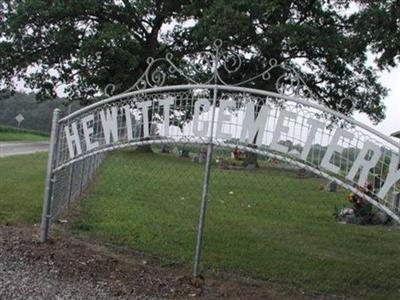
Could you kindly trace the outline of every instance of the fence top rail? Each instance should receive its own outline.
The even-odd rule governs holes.
[[[386,135],[375,129],[351,117],[315,102],[309,100],[304,98],[285,95],[273,92],[250,88],[235,86],[204,84],[188,84],[184,85],[175,85],[149,88],[116,95],[92,104],[74,112],[60,119],[58,123],[64,123],[70,119],[96,108],[119,100],[124,98],[131,97],[136,95],[170,91],[202,89],[216,89],[220,91],[228,91],[245,93],[278,98],[316,109],[330,114],[357,126],[378,137],[398,149],[400,149],[400,143],[396,141],[391,137]]]

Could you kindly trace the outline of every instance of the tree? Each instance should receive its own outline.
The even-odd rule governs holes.
[[[0,11],[0,78],[5,88],[13,88],[13,78],[22,78],[31,89],[38,89],[39,99],[56,98],[56,88],[63,84],[68,86],[65,91],[70,99],[80,100],[83,105],[92,102],[95,95],[110,83],[117,83],[118,92],[131,86],[146,68],[146,58],[150,56],[163,56],[170,46],[160,42],[159,37],[162,25],[168,23],[185,1],[150,1],[146,0],[136,1],[87,0],[83,1],[53,1],[28,0],[24,1],[8,1],[2,4]]]
[[[21,128],[30,129],[49,133],[51,129],[51,112],[56,108],[60,109],[63,114],[65,114],[69,111],[66,100],[60,99],[57,101],[45,101],[38,103],[37,102],[34,94],[15,93],[14,95],[0,101],[0,124],[16,127],[17,123],[15,117],[21,113],[25,119],[21,124]],[[71,104],[71,110],[74,111],[80,108],[77,102]]]
[[[380,4],[374,5],[367,1],[276,0],[266,1],[242,0],[200,0],[196,1],[124,0],[49,1],[35,0],[14,1],[10,0],[0,5],[0,82],[6,90],[15,88],[13,81],[15,77],[23,79],[30,88],[37,89],[39,98],[52,98],[56,96],[56,87],[67,84],[66,93],[70,99],[80,100],[82,104],[90,103],[110,83],[117,84],[117,91],[122,91],[131,86],[145,69],[147,56],[160,57],[169,52],[175,55],[177,63],[185,63],[182,58],[195,55],[218,38],[224,42],[224,48],[242,52],[243,66],[240,72],[222,75],[232,81],[248,78],[265,70],[271,58],[295,68],[301,75],[313,93],[333,108],[349,114],[356,110],[364,112],[374,121],[380,121],[384,116],[384,106],[382,102],[388,91],[378,82],[378,74],[372,67],[367,65],[367,52],[370,47],[383,54],[379,62],[380,67],[395,66],[399,51],[386,40],[378,29],[385,15],[377,19],[374,15],[394,10],[398,17],[398,1],[388,1],[387,5]],[[267,82],[255,82],[254,87],[271,90],[276,90],[272,80]],[[350,3],[361,4],[356,10],[348,11]],[[358,101],[343,105],[343,97]],[[398,26],[391,31],[398,38]],[[363,20],[365,16],[369,16],[368,27]],[[168,24],[171,29],[163,31],[163,26]]]
[[[351,17],[351,20],[354,25],[355,31],[359,33],[357,37],[359,39],[370,45],[371,45],[371,51],[378,56],[376,60],[380,68],[393,67],[398,64],[400,57],[400,1],[396,0],[378,1],[371,1],[361,0],[359,3],[362,9]]]

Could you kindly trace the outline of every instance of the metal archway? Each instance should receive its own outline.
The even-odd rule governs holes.
[[[162,86],[163,81],[158,81],[159,87],[149,83],[156,77],[150,75],[150,71],[156,60],[149,60],[149,67],[140,81],[144,87],[102,100],[60,119],[56,110],[54,115],[41,229],[41,240],[46,241],[50,221],[66,203],[67,195],[59,196],[57,186],[63,172],[71,165],[95,157],[103,157],[104,153],[116,149],[147,144],[186,143],[200,144],[208,147],[205,169],[195,258],[194,275],[199,275],[199,264],[211,160],[214,146],[225,146],[276,158],[305,169],[337,183],[361,196],[399,222],[399,208],[391,201],[400,189],[399,151],[400,145],[391,138],[352,118],[330,109],[311,98],[305,85],[296,86],[294,95],[253,89],[240,86],[225,85],[216,70],[211,81],[203,84],[193,82],[185,85]],[[366,193],[363,188],[368,181],[375,183],[374,189]],[[89,173],[98,167],[100,159],[91,165]],[[297,149],[298,155],[290,153],[288,144]],[[164,60],[174,67],[168,55]],[[293,87],[281,89],[293,91]],[[271,68],[277,66],[272,63]]]

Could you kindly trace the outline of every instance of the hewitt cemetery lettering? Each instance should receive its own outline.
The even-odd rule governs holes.
[[[324,172],[325,176],[340,178],[341,183],[351,188],[353,183],[362,187],[370,177],[379,175],[383,180],[381,187],[376,193],[377,198],[384,200],[400,178],[398,153],[392,140],[381,135],[344,116],[339,122],[332,119],[339,114],[315,103],[308,103],[303,100],[265,92],[248,90],[244,92],[236,87],[219,86],[220,95],[217,106],[213,105],[211,94],[215,86],[179,86],[135,92],[109,99],[60,120],[61,130],[59,162],[63,164],[100,151],[136,144],[167,143],[207,143],[211,139],[216,143],[234,147],[238,146],[248,151],[263,152],[278,156],[288,156],[288,147],[281,143],[288,140],[301,146],[301,157],[289,157],[294,163],[303,165],[308,168],[315,168],[318,173]],[[326,150],[319,158],[315,151],[315,145],[325,146]],[[349,148],[358,149],[353,153],[342,153]],[[362,136],[367,130],[373,137]],[[321,117],[321,111],[326,115]]]
[[[259,75],[236,84],[227,84],[219,74],[219,69],[224,68],[228,73],[237,71],[240,66],[240,59],[232,71],[222,58],[226,53],[220,51],[218,42],[215,53],[209,62],[213,71],[210,78],[203,83],[197,82],[174,65],[169,54],[164,58],[148,60],[149,66],[137,83],[125,92],[94,103],[60,119],[56,110],[54,116],[41,230],[41,241],[47,240],[49,224],[75,196],[73,181],[78,164],[81,178],[85,178],[85,182],[79,182],[79,192],[85,186],[104,159],[107,152],[120,148],[156,145],[203,145],[207,146],[195,258],[194,275],[198,274],[209,181],[214,147],[230,148],[243,153],[251,153],[284,162],[315,174],[347,189],[386,213],[395,221],[399,221],[398,198],[400,173],[399,166],[399,144],[392,139],[346,115],[327,106],[323,100],[315,96],[295,71],[271,61],[268,69]],[[276,69],[280,70],[270,91],[244,87],[258,80],[267,81],[272,80],[271,75]],[[168,74],[173,77],[180,76],[188,84],[176,85],[167,85]],[[373,189],[364,187],[373,182]]]
[[[176,142],[183,138],[192,143],[201,143],[210,138],[213,130],[212,140],[219,143],[230,144],[234,141],[242,145],[252,144],[282,154],[287,154],[289,148],[279,142],[286,140],[290,130],[294,139],[303,141],[300,160],[310,164],[310,154],[313,144],[321,139],[321,135],[325,132],[328,123],[303,115],[299,108],[290,111],[283,108],[275,108],[271,105],[267,104],[257,107],[256,101],[252,100],[250,95],[242,94],[235,95],[235,100],[221,99],[215,110],[216,119],[212,124],[212,100],[208,99],[203,96],[197,97],[193,92],[192,99],[187,99],[193,106],[193,117],[180,128],[171,124],[171,119],[184,113],[176,103],[176,97],[168,96],[164,99],[159,99],[160,95],[153,100],[140,101],[135,96],[124,105],[112,104],[94,113],[88,113],[76,120],[63,126],[63,134],[68,150],[69,157],[63,159],[71,159],[103,148],[125,144],[137,141],[171,143]],[[350,181],[355,181],[360,187],[365,185],[372,170],[376,167],[385,150],[371,140],[365,140],[352,165],[344,177]],[[330,139],[326,139],[327,150],[320,161],[317,167],[337,175],[341,175],[341,168],[332,161],[335,155],[342,155],[345,145],[357,144],[356,133],[346,129],[335,126],[328,130]],[[383,184],[376,196],[384,200],[388,192],[400,178],[399,155],[392,151],[387,174]],[[301,134],[297,132],[295,125],[300,125]],[[265,101],[270,102],[267,95]],[[213,123],[214,130],[210,129]]]

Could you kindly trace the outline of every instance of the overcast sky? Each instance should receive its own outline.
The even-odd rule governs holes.
[[[386,87],[390,89],[389,93],[384,102],[386,106],[386,118],[381,122],[377,125],[373,125],[366,115],[358,113],[354,115],[354,118],[365,123],[386,134],[389,135],[396,131],[400,131],[400,67],[397,67],[390,72],[384,71],[380,77],[382,84]]]

